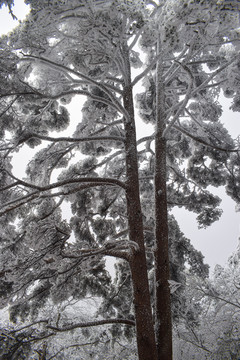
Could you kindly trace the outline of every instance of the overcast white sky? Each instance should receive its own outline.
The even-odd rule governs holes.
[[[196,223],[195,215],[182,209],[178,209],[174,210],[174,214],[179,222],[181,229],[184,233],[192,242],[196,248],[202,251],[206,261],[211,267],[212,270],[216,264],[224,265],[231,254],[237,248],[240,231],[240,213],[235,211],[235,203],[228,197],[224,195],[224,190],[218,188],[213,191],[222,198],[222,208],[224,212],[220,220],[212,225],[211,228],[199,230]],[[236,138],[240,133],[240,114],[231,112],[229,108],[231,101],[222,97],[220,100],[223,106],[224,111],[222,119],[233,138]],[[12,28],[18,24],[18,21],[14,21],[9,13],[7,8],[3,7],[0,11],[0,35],[9,32]],[[15,0],[14,13],[20,21],[24,18],[28,11],[28,7],[25,5],[23,0]],[[21,159],[17,159],[18,163]]]

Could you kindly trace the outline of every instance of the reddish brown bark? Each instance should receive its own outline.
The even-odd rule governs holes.
[[[171,302],[169,285],[168,281],[170,277],[169,270],[169,257],[168,234],[167,194],[166,185],[167,180],[166,165],[166,141],[163,136],[163,132],[165,128],[165,124],[164,87],[162,79],[162,64],[160,59],[157,67],[156,104],[157,108],[155,146],[155,208],[155,240],[156,244],[155,257],[155,279],[156,283],[155,296],[155,320],[158,355],[158,360],[172,360],[172,331],[171,308]]]
[[[132,279],[134,301],[135,313],[136,331],[138,351],[139,360],[157,360],[157,353],[151,306],[148,278],[144,241],[143,224],[139,190],[138,167],[135,124],[134,117],[134,110],[133,103],[132,88],[130,84],[130,68],[128,60],[128,54],[126,51],[125,58],[129,71],[126,75],[129,80],[129,84],[125,84],[124,95],[124,106],[129,114],[129,119],[125,119],[125,126],[126,140],[125,144],[126,156],[126,192],[128,219],[129,239],[137,243],[139,247],[139,251],[135,252],[130,259],[130,264]]]
[[[145,253],[143,231],[142,214],[139,196],[138,173],[136,150],[136,144],[135,131],[134,127],[127,124],[126,129],[127,136],[126,145],[127,188],[126,191],[128,218],[129,240],[137,242],[140,250],[131,256],[130,264],[132,279],[134,300],[136,328],[139,360],[152,360],[157,359],[157,356],[153,323],[148,280],[146,258]]]

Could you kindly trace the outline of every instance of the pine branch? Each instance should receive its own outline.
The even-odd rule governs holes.
[[[116,141],[125,142],[125,140],[123,137],[117,136],[92,136],[79,138],[69,137],[62,137],[56,138],[48,136],[46,136],[34,133],[29,133],[31,134],[26,134],[26,138],[25,136],[24,139],[21,140],[21,143],[26,141],[32,138],[37,138],[43,140],[54,142],[71,142],[100,141]]]
[[[239,54],[237,54],[228,62],[219,68],[214,72],[200,85],[192,91],[192,96],[204,89],[209,83],[212,80],[220,73],[235,62],[239,60]]]
[[[177,130],[181,132],[187,136],[200,143],[208,147],[215,149],[219,151],[227,152],[231,152],[238,153],[240,150],[240,149],[231,149],[223,148],[219,146],[213,145],[209,143],[203,139],[196,136],[190,133],[185,129],[181,126],[175,125],[173,127]]]
[[[0,217],[7,213],[20,207],[32,201],[44,198],[64,196],[83,190],[90,188],[104,185],[113,186],[117,185],[124,189],[125,189],[125,184],[121,181],[116,179],[98,178],[89,178],[71,179],[44,186],[43,187],[28,183],[22,180],[18,179],[14,176],[12,174],[8,173],[11,177],[18,181],[1,189],[0,190],[1,191],[12,188],[16,186],[21,185],[26,186],[24,187],[35,189],[36,191],[26,195],[19,197],[4,204],[2,204],[2,209],[0,212]],[[48,191],[55,188],[66,185],[74,184],[75,183],[82,183],[79,187],[71,189],[65,189],[56,193],[44,194],[44,192]],[[113,158],[116,154],[113,154]]]
[[[201,344],[199,344],[191,340],[187,339],[184,337],[181,338],[185,341],[185,342],[190,343],[190,344],[195,346],[211,354],[212,352],[204,346]]]
[[[0,217],[11,211],[16,209],[26,204],[27,203],[36,199],[39,198],[39,192],[37,191],[34,192],[25,196],[23,196],[7,203],[3,204],[2,205],[3,210],[0,211]]]
[[[132,253],[139,251],[139,248],[137,243],[129,240],[120,240],[116,241],[107,241],[102,247],[97,249],[93,248],[82,249],[78,250],[78,254],[77,254],[75,249],[73,254],[69,254],[62,252],[61,255],[65,258],[79,259],[98,255],[107,256],[111,256],[121,258],[127,260],[129,260],[132,255]],[[117,237],[113,237],[114,240]]]
[[[18,178],[6,170],[4,170],[11,178],[17,181],[18,182],[14,184],[22,185],[27,188],[29,188],[37,190],[41,192],[43,192],[54,189],[61,186],[73,184],[78,183],[90,183],[94,186],[95,185],[117,185],[122,188],[125,189],[126,187],[125,183],[117,179],[112,178],[90,177],[85,177],[70,179],[68,179],[53,183],[45,186],[41,186],[30,183],[29,183]]]
[[[86,75],[72,69],[64,65],[60,64],[57,63],[49,59],[38,56],[23,54],[22,54],[25,58],[26,59],[21,59],[22,61],[30,59],[34,59],[39,61],[50,66],[50,67],[54,68],[58,70],[62,70],[77,76],[87,81],[87,84],[91,84],[94,85],[100,89],[106,94],[108,95],[112,102],[111,104],[115,105],[115,106],[124,116],[127,120],[129,117],[129,115],[121,104],[117,99],[112,93],[108,87],[108,86],[109,85],[100,83],[94,80],[90,77]],[[91,96],[89,92],[87,96]],[[98,96],[94,98],[98,99]]]
[[[32,87],[31,86],[32,91],[21,91],[10,93],[1,94],[0,97],[1,98],[13,96],[30,96],[30,95],[34,96],[38,96],[42,99],[47,99],[56,100],[65,96],[72,95],[81,95],[89,97],[93,100],[99,102],[100,102],[112,107],[119,112],[125,117],[128,118],[129,116],[125,109],[124,109],[120,103],[116,104],[107,99],[105,99],[102,97],[93,95],[92,93],[86,90],[73,90],[65,91],[55,95],[49,94],[44,94],[42,93],[38,90]],[[23,83],[27,86],[29,84]]]
[[[172,65],[169,68],[163,75],[163,77],[165,80],[164,82],[166,86],[170,81],[171,81],[174,76],[178,71],[182,64],[183,63],[179,63],[180,59],[185,55],[187,51],[190,51],[189,46],[185,46],[185,47],[176,59],[174,58],[169,60],[172,61]],[[177,67],[173,72],[173,70],[177,62],[178,66]]]
[[[47,328],[59,332],[64,332],[73,330],[77,328],[82,328],[91,327],[109,324],[122,324],[131,326],[135,326],[135,321],[126,319],[119,319],[115,318],[117,319],[110,319],[100,320],[96,321],[79,323],[63,327],[57,327],[49,325],[47,325]]]
[[[0,118],[6,113],[17,100],[19,97],[18,95],[16,96],[15,97],[11,102],[10,100],[10,104],[8,104],[6,108],[0,113]]]
[[[163,132],[163,138],[166,138],[167,133],[169,132],[171,128],[175,123],[178,120],[179,116],[186,106],[191,97],[192,93],[192,89],[194,80],[194,76],[192,74],[191,70],[185,65],[176,60],[176,61],[188,74],[190,78],[190,82],[188,86],[187,92],[184,99],[173,117],[171,121],[168,125]],[[166,120],[167,122],[167,119]]]
[[[138,140],[137,141],[137,145],[139,145],[143,142],[153,141],[155,136],[155,133],[149,136],[144,137]]]
[[[129,46],[129,50],[132,50],[133,48],[136,44],[139,38],[143,31],[144,30],[140,29],[139,30],[135,36],[135,37],[132,42]]]
[[[231,60],[219,68],[214,72],[210,74],[208,78],[201,84],[197,87],[191,91],[189,99],[197,93],[205,89],[206,88],[211,86],[210,81],[212,81],[214,78],[215,77],[229,66],[233,64],[234,62],[238,60],[239,56],[239,54],[235,56]],[[174,105],[169,109],[168,110],[166,115],[169,117],[173,112],[178,111],[178,110],[180,107],[182,111],[184,108],[182,105],[184,101],[185,103],[186,96],[185,99],[179,102],[178,104]]]
[[[154,58],[150,64],[146,67],[144,71],[135,77],[131,84],[133,88],[142,78],[143,78],[148,74],[150,70],[154,67],[161,56],[161,54],[160,54]]]

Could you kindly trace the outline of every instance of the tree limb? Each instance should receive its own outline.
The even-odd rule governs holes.
[[[47,64],[52,67],[58,70],[63,70],[71,73],[85,80],[89,83],[94,85],[100,89],[105,93],[108,95],[112,102],[123,115],[128,119],[129,115],[121,104],[108,88],[107,84],[103,84],[98,82],[94,80],[90,77],[84,74],[74,70],[64,65],[60,64],[57,63],[49,59],[38,56],[24,54],[22,55],[26,58],[20,60],[34,59],[39,61],[43,63],[43,64]]]
[[[234,152],[238,153],[240,150],[240,149],[233,149],[221,148],[223,147],[213,145],[207,142],[201,138],[198,137],[190,133],[185,129],[182,127],[177,125],[173,125],[173,127],[177,130],[181,132],[187,136],[200,143],[208,147],[210,147],[217,150],[227,152]]]
[[[10,177],[17,181],[18,185],[23,185],[24,187],[34,189],[43,192],[63,186],[78,183],[89,183],[97,185],[117,185],[122,188],[126,190],[126,184],[121,181],[117,179],[112,178],[90,177],[85,177],[70,179],[68,179],[53,183],[45,186],[41,186],[26,182],[26,181],[17,178],[17,177],[10,173],[6,170],[4,170]]]
[[[47,325],[47,328],[51,329],[58,332],[63,332],[73,330],[77,328],[81,328],[97,326],[101,325],[112,324],[122,324],[131,326],[135,326],[135,321],[126,319],[106,319],[104,320],[100,320],[96,321],[79,323],[63,327],[57,327],[49,325]]]
[[[26,141],[32,138],[37,138],[43,140],[54,142],[76,142],[95,141],[118,141],[123,142],[126,140],[122,137],[118,136],[92,136],[79,138],[69,137],[60,137],[56,138],[48,136],[46,136],[34,133],[29,133],[31,134],[26,134],[26,138],[25,138],[20,142]]]
[[[190,82],[184,99],[172,119],[168,126],[167,126],[163,132],[164,133],[162,135],[165,139],[168,132],[169,132],[171,128],[178,119],[178,118],[180,114],[185,108],[192,94],[192,89],[194,78],[191,71],[190,70],[186,65],[182,64],[178,61],[176,60],[177,63],[187,72],[190,77]]]

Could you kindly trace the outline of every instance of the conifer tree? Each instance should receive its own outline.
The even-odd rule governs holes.
[[[54,302],[63,302],[70,298],[81,299],[89,294],[105,299],[116,289],[105,267],[105,255],[118,258],[118,275],[122,282],[131,280],[134,313],[131,308],[127,317],[120,305],[109,307],[112,311],[101,313],[107,318],[101,322],[135,326],[139,360],[170,360],[172,356],[172,326],[169,283],[171,268],[177,267],[178,241],[174,236],[169,244],[169,234],[176,232],[177,225],[171,217],[168,222],[168,212],[176,205],[197,213],[200,226],[207,226],[220,217],[220,199],[209,192],[206,187],[224,185],[235,200],[239,201],[239,183],[235,176],[239,169],[239,156],[238,143],[233,141],[220,121],[222,111],[218,99],[220,91],[233,99],[232,111],[239,111],[239,10],[237,2],[196,0],[172,1],[72,0],[60,0],[55,2],[29,0],[31,14],[10,36],[1,39],[1,125],[1,208],[2,246],[1,275],[3,306],[10,302],[17,304],[17,312],[25,316],[36,315],[40,306],[44,306],[49,299]],[[33,149],[33,155],[27,166],[25,177],[19,177],[12,165],[12,155],[27,148]],[[138,111],[143,121],[154,129],[151,135],[137,139]],[[77,101],[79,106],[79,119],[73,120],[69,111],[71,104]],[[185,239],[183,243],[190,262],[197,256]],[[48,329],[60,331],[64,325],[48,324]],[[193,267],[203,267],[202,274],[206,275],[201,256]],[[65,208],[71,209],[70,221],[66,220],[64,213]],[[139,90],[134,100],[134,92],[141,83],[144,88]],[[148,271],[153,273],[150,287]],[[184,255],[180,263],[184,267]]]

